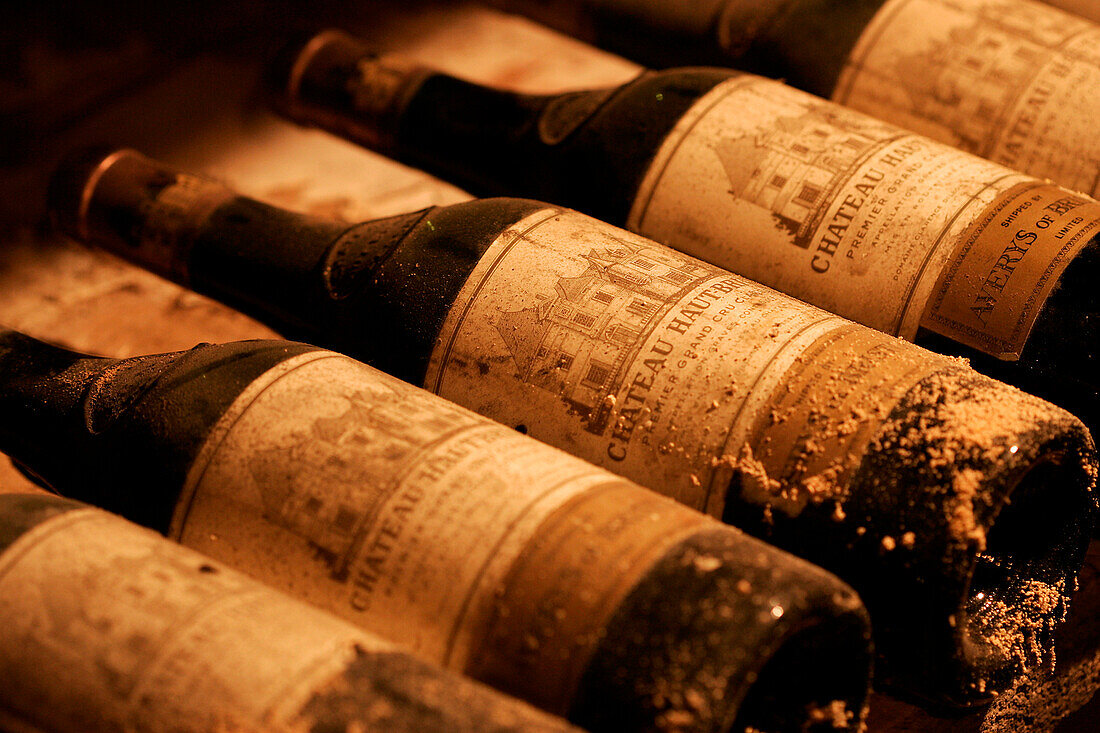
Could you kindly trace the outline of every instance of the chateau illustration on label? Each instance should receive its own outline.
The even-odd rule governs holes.
[[[51,588],[49,593],[40,593],[39,631],[24,640],[29,658],[69,655],[70,650],[85,650],[105,683],[121,700],[129,697],[142,681],[144,668],[149,662],[150,653],[165,647],[171,639],[173,628],[165,628],[163,620],[186,617],[187,606],[212,596],[212,590],[192,583],[193,567],[182,561],[176,554],[152,545],[147,548],[106,557],[100,565],[74,568],[80,575],[80,581]],[[129,624],[117,623],[117,609],[86,603],[86,596],[97,598],[125,597],[127,611],[132,617]],[[150,596],[144,589],[161,585],[161,592]],[[150,637],[153,629],[162,630],[163,636]],[[165,585],[168,578],[174,580],[171,586]]]
[[[771,211],[779,229],[791,235],[793,244],[807,250],[831,207],[827,203],[836,199],[840,191],[875,152],[906,135],[897,130],[858,116],[805,104],[800,114],[778,116],[748,135],[722,138],[712,146],[728,177],[732,197]]]
[[[592,249],[584,257],[586,267],[575,276],[560,277],[552,294],[536,294],[537,305],[517,311],[501,311],[494,324],[515,364],[517,379],[560,396],[583,421],[586,432],[604,434],[612,417],[614,401],[607,399],[622,390],[626,374],[662,318],[701,283],[721,273],[712,267],[631,241],[610,237],[615,244]]]
[[[6,629],[8,642],[18,638],[19,656],[30,664],[54,666],[58,679],[78,679],[77,696],[91,692],[104,694],[102,714],[132,721],[125,729],[147,729],[142,723],[150,679],[166,685],[183,684],[193,670],[185,662],[194,661],[191,630],[232,598],[239,599],[254,592],[235,575],[211,572],[197,575],[195,557],[99,511],[73,511],[24,536],[20,553],[8,553],[0,567],[0,592],[18,599],[24,613],[15,615],[22,620]],[[60,583],[40,583],[42,577],[65,580]]]
[[[249,460],[249,471],[260,490],[266,519],[307,540],[319,559],[331,568],[334,581],[347,582],[352,565],[384,501],[393,495],[408,474],[440,443],[481,423],[478,419],[456,410],[448,410],[401,390],[381,389],[370,392],[361,391],[351,394],[346,412],[334,417],[315,418],[309,432],[294,431],[291,443],[257,451]]]
[[[990,3],[978,9],[972,21],[966,27],[951,27],[944,38],[931,38],[928,46],[917,51],[899,54],[894,63],[894,71],[915,115],[940,123],[957,135],[956,146],[977,154],[988,154],[994,148],[1006,109],[1015,105],[1023,89],[1040,73],[1044,79],[1028,95],[1034,99],[1029,104],[1042,105],[1056,92],[1050,85],[1054,79],[1064,79],[1072,70],[1072,62],[1056,50],[1066,38],[1063,29],[1042,28],[1052,19],[1048,13],[1034,13],[1014,5],[1009,10],[1001,3]]]

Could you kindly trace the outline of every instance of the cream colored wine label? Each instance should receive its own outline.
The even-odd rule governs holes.
[[[851,53],[833,96],[834,100],[1021,171],[1054,180],[1068,188],[1096,195],[1100,192],[1100,137],[1096,133],[1096,121],[1100,116],[1100,27],[1035,0],[889,0],[876,14]]]
[[[54,730],[168,733],[221,731],[306,733],[311,725],[297,715],[316,690],[343,670],[357,651],[381,651],[390,648],[342,622],[292,600],[146,530],[98,510],[75,510],[45,521],[26,533],[0,555],[0,602],[5,610],[0,636],[0,705]]]
[[[1062,268],[1090,238],[1100,214],[1090,200],[1050,185],[1042,199],[1024,208],[1036,212],[1053,205],[1041,229],[1032,229],[1017,200],[1020,190],[1037,186],[1035,179],[776,83],[753,77],[740,77],[719,85],[694,106],[665,141],[642,184],[628,221],[629,228],[873,328],[912,340],[921,325],[955,336],[969,328],[984,331],[959,340],[1003,358],[1016,358],[1043,300]],[[975,263],[996,262],[1017,237],[1029,238],[1029,267],[1016,272],[1010,293],[997,299],[997,317],[976,325],[946,327],[941,312],[925,315],[934,293],[949,292],[949,302],[981,299],[983,284],[955,266],[963,249]],[[1072,213],[1058,211],[1064,198],[1081,201]]]
[[[826,335],[854,327],[842,319],[647,240],[573,212],[548,209],[517,223],[493,243],[469,278],[447,318],[430,363],[426,386],[435,392],[711,514],[721,515],[730,481],[760,423],[773,413],[776,391],[792,369],[804,369],[805,352]],[[753,471],[778,476],[789,459],[773,450],[766,465]],[[806,398],[828,412],[831,393],[808,387]],[[907,346],[885,335],[873,334],[869,339]],[[876,393],[864,390],[854,398],[874,401]]]
[[[990,354],[1003,358],[1018,357],[1044,302],[1073,256],[1100,231],[1100,203],[1053,185],[1033,182],[1015,186],[970,226],[940,274],[921,325]]]
[[[484,648],[491,629],[487,621],[500,605],[513,602],[501,590],[523,558],[567,505],[583,507],[610,488],[647,497],[652,509],[622,536],[610,533],[597,539],[582,568],[567,554],[539,565],[539,583],[547,589],[594,572],[591,593],[571,599],[562,592],[562,617],[516,616],[506,623],[519,639],[554,633],[555,624],[576,631],[552,659],[544,657],[527,678],[512,682],[567,703],[592,646],[576,639],[595,638],[625,590],[676,541],[706,518],[565,454],[350,359],[328,352],[310,352],[282,363],[249,386],[217,424],[193,466],[171,532],[183,542],[458,670],[477,659],[486,676],[519,663],[503,651]],[[574,542],[583,542],[587,526],[565,524]],[[631,533],[652,539],[640,552]],[[641,526],[655,521],[656,533]]]

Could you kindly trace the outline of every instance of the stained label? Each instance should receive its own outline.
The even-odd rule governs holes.
[[[841,513],[849,483],[873,438],[899,400],[918,382],[934,374],[964,369],[960,364],[931,354],[902,340],[885,338],[871,330],[853,324],[826,334],[805,350],[776,387],[769,402],[770,410],[760,415],[751,438],[742,451],[738,465],[741,470],[740,486],[745,498],[795,517],[809,503],[834,503]]]
[[[939,278],[921,325],[1000,358],[1017,359],[1045,300],[1074,256],[1100,231],[1100,204],[1085,196],[1073,194],[1059,187],[1036,182],[1018,185],[968,229]]]
[[[99,510],[74,510],[47,521],[20,537],[0,558],[0,594],[5,607],[5,623],[0,626],[0,698],[4,706],[57,730],[232,731],[307,731],[309,726],[296,715],[316,688],[339,673],[359,650],[382,651],[390,648],[342,623],[228,570],[191,551]]]
[[[433,391],[709,513],[720,516],[734,470],[742,470],[743,451],[775,408],[778,388],[791,370],[806,371],[807,349],[831,333],[856,329],[870,342],[894,344],[924,355],[918,350],[659,245],[571,211],[546,210],[523,220],[494,242],[470,276],[447,319],[431,361],[426,386]],[[804,396],[823,410],[847,411],[847,403],[831,406],[828,379]],[[790,457],[772,450],[763,471],[779,476]],[[851,398],[871,402],[883,398],[887,410],[896,398],[864,387]],[[879,415],[868,412],[865,433],[872,433]],[[890,369],[876,362],[879,375]],[[863,450],[848,443],[843,450]]]
[[[722,84],[700,100],[667,139],[646,176],[628,222],[632,229],[858,322],[910,340],[916,336],[934,290],[946,288],[958,299],[979,297],[980,285],[967,278],[945,280],[943,274],[966,241],[977,238],[978,248],[996,258],[1004,248],[995,214],[1011,202],[1021,186],[1038,184],[1037,180],[778,84],[757,78],[738,78]],[[1031,259],[1052,262],[1071,258],[1056,230],[1037,231]],[[1011,321],[1035,310],[1025,298],[1004,297],[1000,303]],[[970,339],[964,342],[1003,358],[1016,358],[1021,342],[1011,349]],[[1051,199],[1074,196],[1068,191],[1052,187]]]
[[[1100,190],[1100,138],[1094,133],[1100,113],[1100,27],[1033,0],[890,0],[878,11],[850,55],[832,98],[836,101],[994,161],[1095,196]]]
[[[327,352],[312,352],[286,361],[251,384],[214,428],[192,470],[171,531],[184,543],[454,668],[465,669],[473,655],[496,654],[496,665],[507,668],[516,662],[504,652],[484,650],[488,616],[512,600],[499,590],[513,568],[547,530],[543,526],[570,506],[585,506],[589,495],[613,487],[661,504],[658,536],[640,554],[627,534],[600,538],[597,552],[579,569],[567,555],[540,567],[544,583],[555,577],[593,576],[593,594],[564,600],[558,625],[580,622],[584,634],[597,634],[624,593],[670,545],[706,519],[608,473],[350,359]],[[591,646],[567,646],[568,655],[543,659],[537,674],[512,683],[552,692],[556,704],[568,703]],[[510,622],[517,638],[551,632],[543,618],[517,617]],[[586,528],[567,524],[579,542]],[[618,561],[630,557],[630,570],[624,574]]]

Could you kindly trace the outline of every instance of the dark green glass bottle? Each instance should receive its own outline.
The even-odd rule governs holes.
[[[1072,588],[1092,522],[1094,461],[1090,436],[1078,419],[1051,405],[979,375],[963,364],[857,325],[607,224],[547,204],[515,199],[478,200],[355,225],[303,216],[235,194],[223,185],[173,170],[130,151],[75,160],[56,174],[52,208],[67,231],[242,309],[289,335],[332,347],[763,537],[832,570],[856,586],[875,618],[880,681],[915,695],[963,705],[983,699],[1036,659],[1022,659],[1013,644],[988,643],[981,616],[992,608],[1014,608],[1038,586]]]
[[[57,491],[121,513],[254,577],[411,649],[421,657],[473,677],[595,730],[832,730],[819,721],[820,711],[837,707],[846,727],[856,730],[863,719],[870,678],[870,632],[867,614],[855,591],[828,573],[699,513],[343,356],[289,342],[261,341],[199,346],[191,351],[118,360],[83,356],[10,331],[0,335],[0,448]]]
[[[273,73],[288,115],[355,140],[483,194],[532,197],[575,208],[853,320],[941,352],[969,358],[978,370],[1052,401],[1080,416],[1092,430],[1100,429],[1100,297],[1092,284],[1097,271],[1100,204],[1088,198],[762,78],[713,67],[652,72],[618,88],[533,97],[481,86],[385,56],[379,57],[347,35],[329,31],[318,36]],[[689,3],[661,4],[683,10]]]

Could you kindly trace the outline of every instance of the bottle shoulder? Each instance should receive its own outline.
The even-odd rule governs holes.
[[[647,72],[616,89],[587,92],[590,108],[580,110],[582,114],[569,121],[567,133],[559,120],[550,138],[546,134],[546,122],[555,111],[553,104],[547,106],[543,119],[543,145],[547,150],[548,186],[540,194],[548,200],[578,209],[614,224],[624,223],[645,175],[666,139],[683,117],[711,90],[739,74],[729,69],[696,67]]]
[[[584,110],[584,120],[592,124],[608,125],[608,132],[618,132],[627,124],[644,124],[657,126],[673,124],[702,96],[719,84],[737,76],[741,73],[724,67],[686,66],[657,70],[647,70],[622,86],[601,90],[585,90],[557,96],[553,99],[560,103],[578,94],[584,94],[600,102]],[[555,135],[564,141],[565,135]]]
[[[435,207],[423,221],[417,233],[420,237],[445,239],[449,247],[462,246],[480,254],[506,229],[533,213],[543,209],[552,208],[552,204],[528,198],[498,196],[474,199],[445,207]]]
[[[830,96],[848,58],[864,31],[888,0],[850,0],[841,4],[831,0],[798,0],[786,3],[772,1],[770,12],[764,13],[769,22],[759,23],[754,20],[761,11],[757,3],[744,0],[733,0],[727,4],[719,21],[718,36],[728,62],[750,71],[786,81],[796,87],[824,97]]]
[[[426,280],[446,280],[465,277],[476,264],[482,254],[504,231],[533,213],[554,207],[549,204],[531,199],[496,197],[475,199],[446,206],[438,206],[403,215],[365,222],[349,229],[332,244],[322,262],[322,269],[329,297],[337,300],[372,289],[392,274],[399,273],[401,277],[415,277],[423,287]],[[409,267],[420,272],[404,272]]]
[[[376,253],[357,252],[355,247],[345,247],[339,240],[332,245],[322,264],[326,295],[310,320],[318,341],[413,383],[419,383],[426,370],[432,347],[461,288],[490,245],[513,225],[536,212],[554,207],[542,202],[513,198],[488,198],[431,208],[410,216],[402,223],[368,222],[350,230],[345,237],[361,237],[364,242],[390,235],[398,235],[379,252],[376,244],[363,245]],[[360,227],[374,232],[363,237]]]
[[[8,494],[0,495],[0,553],[4,552],[29,531],[53,518],[73,510],[85,508],[84,504],[57,496],[40,493],[38,494]]]
[[[624,221],[644,172],[666,136],[700,96],[737,72],[726,69],[689,68],[646,73],[619,87],[575,90],[556,95],[534,96],[483,86],[438,73],[424,82],[401,114],[397,139],[401,158],[465,187],[477,195],[529,196],[578,209],[618,224]]]
[[[278,341],[247,341],[220,345],[202,344],[188,351],[118,360],[91,358],[77,359],[69,370],[26,382],[24,420],[27,437],[4,448],[56,491],[121,514],[138,523],[165,532],[188,469],[218,419],[249,384],[277,364],[315,347]],[[56,461],[57,442],[64,442],[67,460]]]

